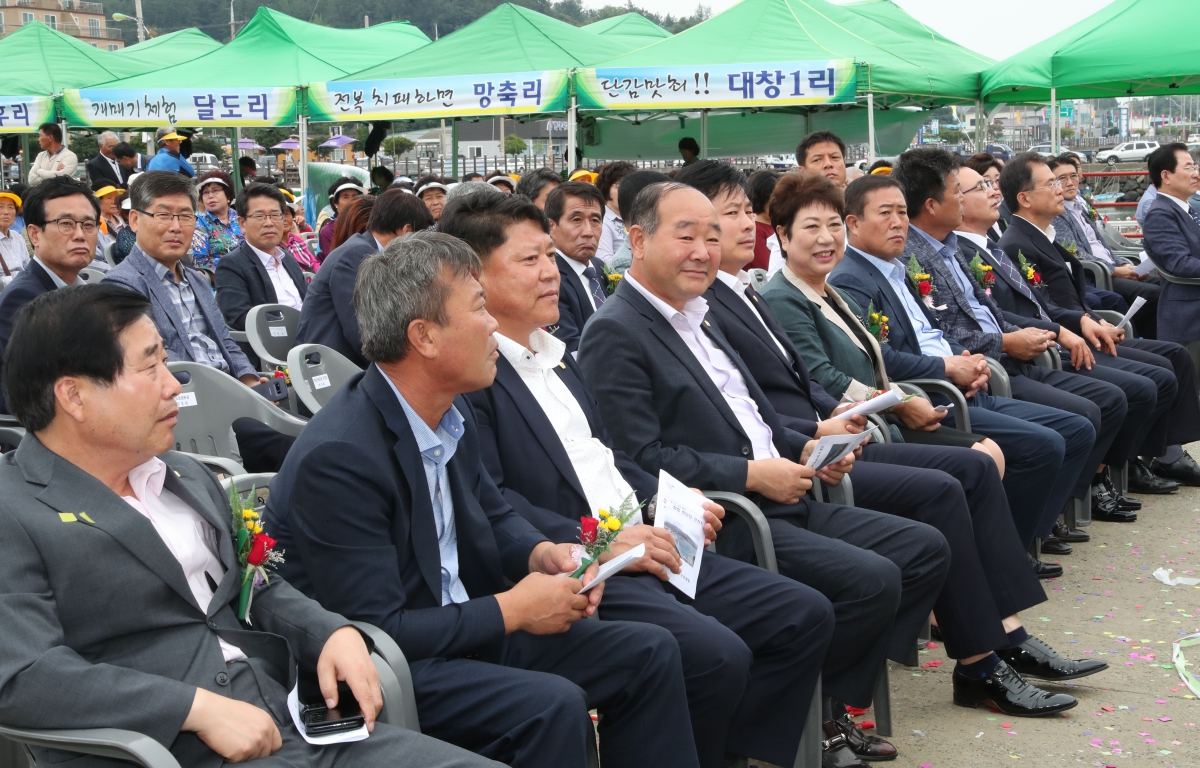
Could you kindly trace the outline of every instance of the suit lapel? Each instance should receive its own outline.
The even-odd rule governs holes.
[[[576,297],[582,316],[583,321],[586,322],[594,312],[589,296],[585,294],[580,277],[569,262],[567,257],[556,253],[557,264],[560,272],[560,291],[563,285],[573,292]]]
[[[440,552],[432,503],[420,451],[403,408],[383,374],[374,366],[369,366],[362,382],[364,389],[384,418],[386,426],[397,438],[393,451],[402,470],[410,496],[409,501],[412,545],[422,576],[435,598],[440,602],[442,591]]]
[[[772,440],[781,457],[791,457],[792,453],[783,434],[782,426],[773,408],[740,357],[739,353],[732,347],[716,325],[710,323],[706,320],[701,328],[718,348],[723,351],[741,375],[749,397],[753,401],[761,419],[771,432]],[[734,421],[741,434],[745,434],[735,416]]]
[[[225,571],[210,602],[208,611],[210,616],[231,601],[240,584],[240,573],[237,566],[232,537],[231,520],[226,514],[232,515],[232,510],[225,503],[214,509],[205,486],[209,481],[197,474],[195,465],[173,461],[171,455],[162,458],[169,465],[164,486],[202,516],[217,532],[216,554]]]
[[[761,322],[747,304],[739,298],[736,292],[718,278],[713,284],[710,295],[748,327],[779,360],[796,374],[791,362],[787,359],[772,335],[773,331],[768,329],[763,323],[767,323],[765,302],[760,301],[757,293],[748,290],[747,298],[755,302],[759,312],[764,317]],[[779,339],[786,339],[786,334]]]
[[[513,401],[517,409],[544,450],[560,473],[586,503],[586,498],[580,482],[560,439],[542,408],[508,360],[502,354],[497,362],[497,373],[495,384],[503,389]],[[561,369],[556,367],[555,372],[559,373]],[[567,377],[562,377],[565,383]],[[573,391],[577,398],[579,394]]]
[[[275,290],[274,285],[266,268],[258,254],[247,244],[243,244],[242,248],[255,268],[261,282],[264,288],[264,294],[268,300],[266,303],[278,303],[278,296]]]
[[[179,313],[175,309],[173,302],[157,273],[154,266],[155,262],[135,245],[126,260],[133,260],[134,266],[144,278],[154,301],[160,305],[162,313],[168,318],[184,348],[190,350],[189,336]]]
[[[968,317],[974,318],[973,311],[950,269],[945,263],[944,258],[932,246],[919,231],[910,225],[908,237],[908,243],[911,250],[916,254],[918,261],[924,267],[940,277],[942,284],[946,286],[950,295],[963,314]]]
[[[917,346],[916,354],[921,354],[916,341],[916,333],[909,319],[907,311],[902,303],[898,306],[899,299],[895,296],[891,283],[869,262],[856,250],[847,246],[845,256],[860,266],[876,285],[876,293],[881,297],[883,306],[876,309],[889,317],[889,324],[898,324],[900,329],[904,333],[903,342],[911,346]],[[870,311],[870,307],[860,307],[865,314]],[[867,318],[860,318],[865,326]],[[920,298],[917,303],[921,304]]]

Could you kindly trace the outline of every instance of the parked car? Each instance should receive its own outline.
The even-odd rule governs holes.
[[[1069,154],[1078,158],[1081,162],[1090,162],[1091,160],[1089,153],[1082,151],[1071,150],[1064,147],[1060,147],[1060,154]],[[1028,151],[1037,153],[1048,158],[1053,156],[1051,144],[1041,144],[1030,147]]]
[[[1003,161],[1008,162],[1015,153],[1012,148],[1007,145],[1001,144],[987,144],[985,150],[986,152]]]
[[[1120,162],[1145,162],[1153,151],[1159,147],[1159,143],[1155,141],[1140,140],[1122,143],[1111,149],[1100,150],[1097,154],[1098,161],[1114,165]]]

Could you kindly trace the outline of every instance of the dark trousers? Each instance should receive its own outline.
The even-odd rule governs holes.
[[[242,465],[249,473],[278,472],[289,450],[297,438],[293,436],[281,433],[252,418],[238,418],[231,423],[242,459]]]
[[[1142,370],[1159,385],[1159,400],[1168,399],[1171,404],[1168,410],[1152,427],[1140,452],[1141,456],[1158,456],[1163,454],[1168,446],[1186,444],[1200,439],[1200,401],[1194,364],[1186,348],[1178,343],[1144,339],[1127,339],[1117,346],[1119,358],[1151,366]],[[1173,390],[1169,385],[1171,377],[1175,383]],[[1097,361],[1103,356],[1097,353]]]
[[[758,498],[770,525],[779,572],[819,591],[833,604],[836,625],[823,669],[823,691],[852,706],[869,707],[875,681],[885,657],[907,661],[916,638],[938,596],[949,569],[949,547],[942,535],[927,525],[860,508],[816,502],[806,498],[796,505],[784,505]],[[722,553],[746,562],[753,562],[754,550],[747,526],[739,519],[728,520],[716,544]]]
[[[1128,305],[1118,293],[1097,288],[1090,285],[1085,288],[1087,305],[1092,309],[1101,310],[1108,310],[1123,313],[1128,310]]]
[[[1113,290],[1123,298],[1130,306],[1138,296],[1146,299],[1146,304],[1142,307],[1131,321],[1137,334],[1144,338],[1151,339],[1157,339],[1157,313],[1161,289],[1159,285],[1150,280],[1144,281],[1113,277]]]
[[[1001,619],[1046,601],[1044,590],[1029,566],[1027,554],[1019,539],[995,464],[989,456],[971,449],[901,444],[869,444],[851,471],[856,504],[925,523],[941,532],[949,544],[951,556],[949,573],[934,608],[945,639],[947,653],[953,658],[963,658],[1005,647],[1006,636]]]
[[[780,765],[790,765],[795,760],[804,719],[833,634],[834,610],[827,599],[812,588],[753,565],[708,552],[703,554],[695,600],[651,574],[621,575],[607,582],[599,613],[603,619],[652,623],[669,630],[679,644],[693,735],[702,768],[723,768],[726,754],[755,757]]]
[[[1087,418],[1096,434],[1092,450],[1075,483],[1072,496],[1082,499],[1088,492],[1096,470],[1105,460],[1116,437],[1127,420],[1128,407],[1125,395],[1119,387],[1096,378],[1079,377],[1069,372],[1022,364],[1021,375],[1010,376],[1012,396],[1019,400],[1044,405]]]
[[[593,738],[589,709],[599,709],[600,763],[617,768],[652,765],[697,767],[698,763],[688,715],[678,644],[667,630],[648,624],[583,620],[574,623],[566,633],[540,636],[518,631],[505,638],[498,664],[465,658],[416,660],[411,666],[422,732],[517,768],[584,768],[586,739]]]
[[[1028,548],[1035,537],[1046,538],[1074,489],[1080,475],[1087,463],[1096,435],[1087,418],[1038,404],[997,397],[982,391],[972,399],[969,411],[973,431],[991,438],[999,445],[1005,455],[1006,467],[1003,484],[1022,545]]]

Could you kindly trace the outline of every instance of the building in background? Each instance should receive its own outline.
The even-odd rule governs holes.
[[[74,0],[0,0],[0,37],[10,34],[31,21],[39,21],[58,31],[76,38],[101,50],[114,51],[125,47],[121,29],[106,27],[103,3]]]

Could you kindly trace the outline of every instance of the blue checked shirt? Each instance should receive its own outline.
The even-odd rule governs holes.
[[[467,602],[469,597],[459,577],[457,542],[453,504],[448,475],[447,465],[454,455],[459,441],[464,432],[464,420],[454,405],[443,416],[435,433],[410,406],[389,377],[383,374],[403,408],[422,456],[422,461],[435,519],[441,567],[441,605]]]
[[[976,320],[984,333],[1003,334],[1002,330],[989,309],[980,304],[975,295],[975,284],[971,277],[965,274],[957,259],[957,235],[951,231],[945,242],[940,242],[913,224],[913,229],[924,237],[945,262],[946,267],[953,277],[969,305]]]
[[[918,301],[910,291],[907,285],[907,273],[902,257],[889,262],[862,251],[858,251],[885,276],[894,294],[904,307],[916,335],[922,354],[939,357],[953,356],[953,352],[942,331],[932,326],[921,309]]]
[[[194,292],[183,270],[181,280],[177,283],[173,272],[157,260],[150,259],[157,274],[171,297],[174,308],[182,320],[186,332],[194,361],[231,373],[220,346],[212,336],[206,321],[197,304]],[[208,286],[202,286],[201,290],[208,290]]]

